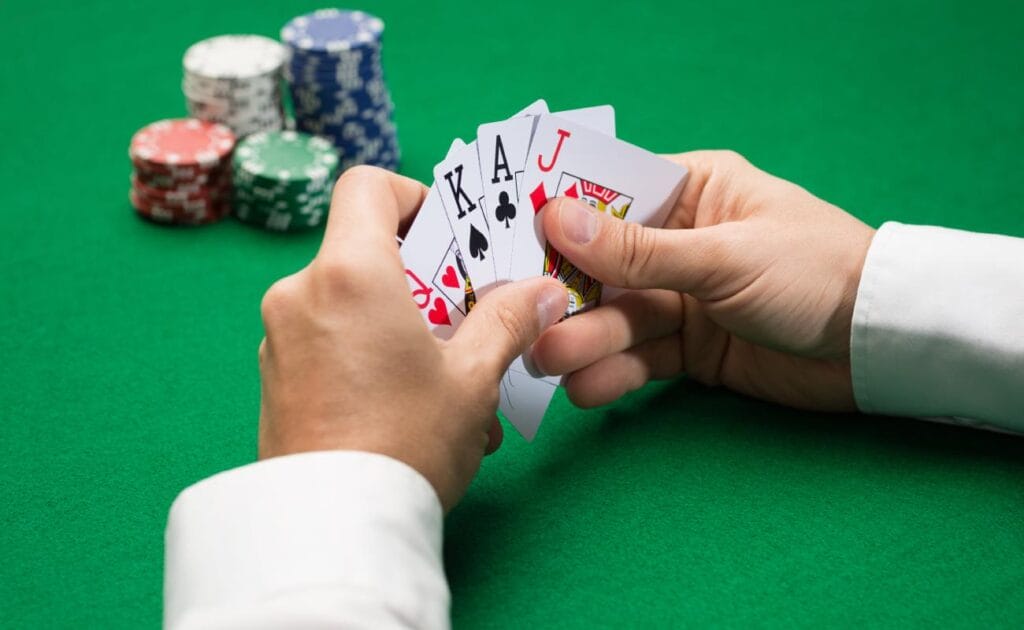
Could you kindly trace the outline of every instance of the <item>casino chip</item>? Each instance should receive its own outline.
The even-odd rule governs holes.
[[[245,222],[275,231],[292,231],[315,227],[323,223],[329,210],[332,190],[339,163],[339,154],[328,140],[296,131],[257,132],[240,141],[232,159],[232,172],[234,184],[233,210],[236,217]]]
[[[189,114],[194,117],[224,124],[231,128],[239,138],[258,131],[281,129],[286,121],[282,104],[281,77],[286,55],[284,47],[269,38],[253,35],[224,35],[203,40],[189,47],[183,58],[184,76],[182,86]]]
[[[297,130],[329,138],[340,151],[342,169],[358,164],[368,164],[398,170],[400,156],[391,98],[384,80],[381,58],[383,22],[378,18],[363,12],[325,9],[293,18],[282,28],[281,38],[288,53],[283,75],[288,80]]]
[[[171,119],[153,123],[139,130],[130,141],[129,154],[134,170],[131,179],[129,198],[136,211],[145,218],[164,223],[195,225],[216,222],[230,212],[231,186],[230,158],[236,142],[235,135],[225,125],[194,119]]]

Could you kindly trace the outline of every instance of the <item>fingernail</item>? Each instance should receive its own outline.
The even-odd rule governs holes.
[[[538,296],[537,304],[539,321],[543,330],[547,328],[556,322],[564,316],[567,303],[567,291],[564,287],[554,286],[548,286],[541,290]]]
[[[536,362],[532,355],[532,350],[525,352],[522,356],[523,366],[530,375],[535,378],[542,378],[546,375]]]
[[[560,210],[560,223],[563,233],[572,241],[578,244],[585,244],[592,240],[596,234],[598,226],[597,218],[589,205],[575,200],[568,199],[563,201]]]

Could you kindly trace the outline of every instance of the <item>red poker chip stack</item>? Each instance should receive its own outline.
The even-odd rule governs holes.
[[[231,156],[237,138],[226,126],[196,119],[171,119],[153,123],[139,130],[131,140],[129,153],[134,169],[131,179],[130,201],[138,213],[145,218],[162,223],[193,225],[208,224],[219,220],[230,214],[231,184]]]

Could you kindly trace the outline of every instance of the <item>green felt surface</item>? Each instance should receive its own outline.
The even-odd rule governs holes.
[[[259,297],[274,279],[302,267],[316,250],[318,233],[280,237],[230,222],[195,230],[166,229],[135,220],[126,201],[129,136],[153,119],[183,114],[179,55],[194,40],[225,32],[275,33],[288,17],[316,6],[307,2],[9,2],[0,3],[0,85],[3,89],[0,207],[0,323],[0,627],[135,628],[160,624],[163,533],[167,508],[178,490],[202,477],[253,460],[258,396]],[[446,557],[457,627],[941,625],[1019,627],[1024,619],[1024,443],[1012,437],[896,419],[799,413],[683,382],[653,385],[604,410],[577,411],[559,393],[533,446],[512,435],[447,522]],[[502,117],[540,96],[557,108],[613,103],[621,137],[656,151],[728,147],[876,225],[887,218],[1024,235],[1021,142],[1024,137],[1024,15],[1019,2],[756,2],[529,2],[491,4],[366,3],[387,21],[385,68],[395,101],[406,174],[425,179],[454,136],[471,136],[478,123]]]

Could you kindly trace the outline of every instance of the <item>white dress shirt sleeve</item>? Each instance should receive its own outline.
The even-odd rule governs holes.
[[[1024,432],[1024,239],[932,227],[886,223],[877,231],[868,253],[856,299],[851,338],[851,362],[855,399],[863,412],[935,419],[1012,432]]]
[[[358,452],[334,451],[278,457],[219,474],[185,489],[172,504],[166,532],[164,626],[171,629],[368,628],[447,628],[449,624],[449,593],[442,562],[442,509],[432,485],[409,466],[382,455]]]

